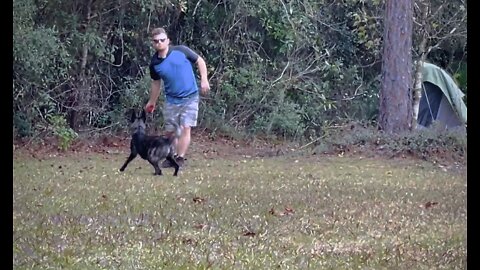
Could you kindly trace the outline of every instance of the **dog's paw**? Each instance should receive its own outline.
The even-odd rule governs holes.
[[[124,169],[120,168],[119,171],[122,172],[126,169]]]

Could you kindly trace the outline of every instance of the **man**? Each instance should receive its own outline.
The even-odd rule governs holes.
[[[196,64],[200,77],[200,90],[203,95],[207,94],[210,88],[207,76],[207,69],[206,64],[203,58],[186,46],[182,45],[174,46],[170,46],[170,41],[164,28],[156,28],[152,30],[151,35],[153,46],[156,52],[152,55],[150,66],[149,65],[151,81],[150,97],[145,109],[149,112],[153,111],[160,93],[160,88],[161,80],[163,81],[165,100],[162,111],[166,125],[165,128],[167,133],[171,136],[174,130],[173,126],[166,124],[170,121],[174,121],[178,123],[182,130],[181,135],[176,143],[176,161],[180,166],[184,166],[185,155],[190,144],[191,138],[191,128],[196,126],[197,122],[199,99],[199,91],[195,75],[193,69],[193,64]],[[171,167],[170,162],[164,160],[162,167]]]

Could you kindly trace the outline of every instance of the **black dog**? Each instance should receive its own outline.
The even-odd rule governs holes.
[[[179,170],[179,166],[174,158],[175,148],[173,144],[174,140],[180,136],[181,130],[177,123],[170,123],[174,125],[175,129],[174,135],[169,138],[160,136],[149,136],[145,134],[146,123],[146,115],[145,110],[143,110],[140,117],[137,117],[136,112],[133,110],[131,118],[131,125],[132,135],[130,147],[131,152],[128,158],[124,164],[120,169],[120,171],[124,171],[128,164],[130,162],[139,154],[144,159],[148,161],[154,167],[155,171],[154,175],[162,175],[162,172],[160,168],[160,162],[166,159],[171,162],[171,163],[175,169],[174,176],[176,176]]]

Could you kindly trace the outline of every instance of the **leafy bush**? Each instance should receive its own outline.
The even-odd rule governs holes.
[[[68,126],[64,116],[60,115],[53,115],[48,117],[49,124],[48,129],[56,136],[59,141],[59,149],[63,151],[67,150],[78,136],[76,132]]]
[[[322,137],[313,145],[313,153],[325,153],[362,152],[371,152],[376,154],[383,153],[393,156],[401,154],[409,154],[429,160],[433,158],[450,158],[460,160],[466,158],[467,148],[467,138],[465,133],[458,130],[448,130],[442,129],[437,126],[396,135],[386,134],[380,131],[374,126],[367,124],[362,124],[357,122],[344,125],[339,128],[334,127],[326,128]]]

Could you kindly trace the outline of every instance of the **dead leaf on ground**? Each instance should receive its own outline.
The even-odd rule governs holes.
[[[189,245],[193,245],[196,244],[196,241],[190,238],[186,238],[182,240],[183,244]]]
[[[276,216],[279,216],[292,215],[296,212],[295,211],[293,208],[289,207],[285,207],[283,212],[277,212],[273,207],[269,210],[269,214]]]
[[[285,212],[279,212],[277,211],[272,207],[269,211],[270,214],[274,216],[280,217],[286,215]]]
[[[256,233],[248,230],[246,230],[245,232],[244,230],[243,236],[248,236],[252,237],[256,235]]]
[[[284,214],[286,215],[290,215],[294,213],[295,211],[294,209],[289,207],[285,207],[285,209]]]
[[[425,203],[425,208],[427,209],[438,204],[438,202],[432,202],[428,201],[430,202]]]
[[[193,200],[195,203],[203,203],[207,200],[204,198],[200,197],[196,196],[198,197],[194,197]]]

